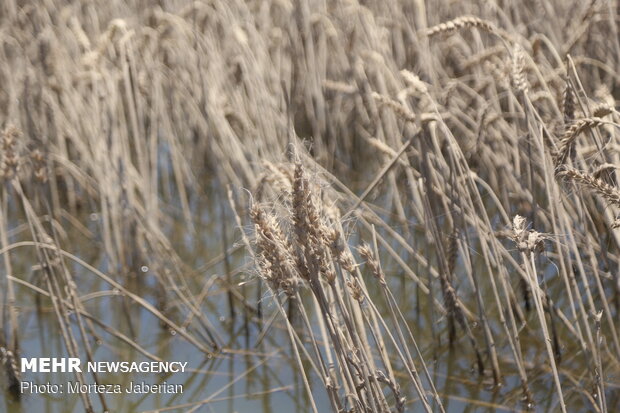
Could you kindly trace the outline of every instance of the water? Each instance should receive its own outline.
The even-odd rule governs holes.
[[[208,205],[193,201],[191,210],[198,212],[194,231],[187,231],[180,216],[179,222],[164,229],[183,261],[185,288],[201,298],[198,307],[221,341],[222,350],[213,355],[206,355],[141,306],[122,296],[112,287],[79,264],[67,260],[86,310],[97,319],[97,336],[88,335],[94,361],[150,361],[141,352],[104,331],[101,325],[109,326],[129,337],[147,352],[167,361],[187,362],[189,372],[166,375],[151,373],[99,374],[100,383],[120,384],[123,388],[131,382],[181,384],[184,391],[176,394],[105,394],[105,401],[110,412],[129,413],[154,411],[197,412],[310,412],[311,408],[281,318],[271,322],[276,309],[271,296],[255,277],[249,257],[239,245],[239,231],[218,185],[209,188]],[[457,342],[449,346],[445,320],[436,313],[431,316],[428,298],[420,295],[392,257],[385,253],[381,259],[390,284],[420,347],[447,412],[512,411],[526,408],[517,374],[509,362],[512,356],[499,324],[492,324],[503,375],[503,386],[494,387],[488,370],[480,377],[476,371],[472,349],[462,331],[457,328]],[[69,231],[67,240],[72,252],[111,277],[180,324],[189,316],[174,291],[163,291],[156,272],[165,270],[159,262],[147,262],[135,257],[126,273],[115,273],[106,259],[100,240],[89,239],[78,231]],[[18,285],[22,357],[68,357],[50,302],[35,295],[28,286]],[[543,368],[547,356],[539,333],[526,328],[520,333],[526,360],[530,365],[528,373],[537,411],[552,411],[558,408],[550,372]],[[4,387],[0,395],[0,411],[61,413],[84,412],[82,401],[78,394],[24,394],[18,402]],[[43,288],[41,271],[32,267],[37,261],[31,247],[12,251],[15,276]],[[575,371],[587,371],[576,345],[566,343],[562,349],[564,374],[579,382],[583,377],[573,376]],[[259,295],[264,318],[260,321],[234,298],[234,316],[230,310],[230,299],[226,289],[229,281],[254,309]],[[76,379],[69,373],[26,373],[22,379],[36,383],[65,384]],[[319,411],[330,411],[330,404],[321,383],[311,374],[310,382]],[[540,261],[554,297],[562,296],[560,283],[555,280],[551,261],[543,256]],[[573,411],[587,411],[587,400],[576,391],[566,395]],[[610,376],[608,386],[608,406],[617,405],[619,397],[618,377]],[[101,222],[97,211],[85,211],[81,220],[92,229]],[[367,283],[379,309],[386,309],[378,288],[369,276]],[[412,388],[404,388],[409,412],[420,407]],[[460,268],[460,297],[473,297]],[[193,325],[188,331],[204,344],[210,340]],[[89,394],[96,411],[102,411],[101,401],[96,394]],[[14,222],[13,233],[17,239],[24,222]],[[369,234],[352,233],[351,241],[355,243]],[[483,344],[480,326],[473,324],[474,333]],[[483,297],[491,297],[490,287],[483,282]],[[233,251],[226,260],[218,259],[226,248]],[[396,369],[397,378],[407,382],[404,371]],[[558,325],[558,336],[568,336],[565,327]],[[475,300],[468,300],[464,303],[475,313]],[[422,274],[405,252],[400,255]],[[73,323],[73,334],[80,340],[79,328]],[[473,268],[486,268],[479,257]],[[81,341],[81,360],[88,360]],[[535,325],[533,310],[527,317]],[[489,304],[491,319],[497,318]],[[86,381],[91,384],[94,378],[87,374]],[[434,294],[440,297],[439,287],[435,286]],[[413,238],[425,236],[414,231]]]

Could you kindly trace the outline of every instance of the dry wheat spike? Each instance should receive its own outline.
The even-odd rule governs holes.
[[[442,23],[427,29],[426,34],[430,37],[442,33],[451,33],[463,28],[474,27],[491,33],[496,32],[495,26],[490,22],[474,16],[462,16],[450,21]]]
[[[555,164],[557,169],[558,168],[565,164],[574,142],[578,135],[585,131],[603,124],[604,120],[594,117],[592,118],[584,118],[577,121],[567,128],[560,142]]]

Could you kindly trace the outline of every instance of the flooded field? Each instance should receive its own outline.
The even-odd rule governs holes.
[[[0,362],[0,412],[374,412],[614,412],[620,410],[620,190],[618,186],[619,147],[618,5],[611,2],[494,2],[216,1],[8,1],[0,5]],[[79,363],[76,371],[45,364],[48,357]],[[160,372],[170,363],[183,371]]]

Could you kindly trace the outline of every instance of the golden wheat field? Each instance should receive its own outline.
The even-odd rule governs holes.
[[[620,112],[620,2],[612,0],[365,0],[2,0],[0,12],[0,413],[275,412],[620,412]]]

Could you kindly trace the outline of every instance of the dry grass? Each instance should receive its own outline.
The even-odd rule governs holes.
[[[307,396],[308,410],[361,411],[447,410],[455,391],[446,382],[468,378],[471,365],[482,382],[502,391],[469,403],[492,401],[508,408],[613,412],[620,404],[617,379],[620,369],[620,261],[619,118],[617,104],[620,95],[618,5],[610,1],[567,1],[503,2],[501,8],[490,2],[355,1],[168,1],[146,7],[145,2],[112,0],[105,3],[5,1],[0,7],[0,180],[0,247],[2,252],[0,346],[10,388],[19,380],[14,361],[21,353],[19,300],[35,294],[53,315],[67,354],[91,354],[101,335],[155,358],[132,333],[131,322],[105,325],[82,297],[101,292],[85,282],[82,272],[116,293],[102,298],[126,309],[138,307],[205,356],[234,354],[225,328],[210,316],[217,312],[239,318],[258,347],[273,328],[281,330]],[[210,308],[212,285],[219,286],[229,308]],[[82,398],[87,412],[105,408],[107,399]],[[205,237],[223,240],[216,254],[204,247]],[[238,252],[253,258],[238,268]],[[145,297],[152,288],[157,304]],[[76,377],[81,381],[98,381],[98,377]]]

